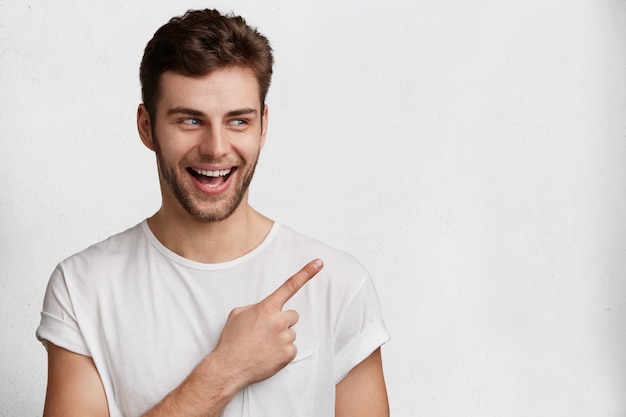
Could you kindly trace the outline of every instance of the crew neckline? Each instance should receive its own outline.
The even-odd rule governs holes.
[[[249,252],[235,259],[220,263],[204,263],[191,260],[184,257],[170,250],[158,240],[150,228],[146,219],[141,222],[141,227],[144,233],[152,245],[162,254],[171,261],[192,269],[203,270],[224,270],[241,264],[247,261],[263,251],[274,239],[281,227],[280,223],[273,222],[271,229],[260,244]]]

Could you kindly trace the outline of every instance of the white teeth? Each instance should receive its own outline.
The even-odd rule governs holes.
[[[221,170],[217,170],[213,171],[209,170],[204,170],[194,169],[192,168],[194,172],[195,172],[204,176],[213,177],[218,177],[222,176],[222,177],[227,175],[231,173],[231,169]]]

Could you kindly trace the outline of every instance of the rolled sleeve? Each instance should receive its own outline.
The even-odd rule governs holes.
[[[383,344],[390,340],[390,335],[384,323],[376,290],[369,275],[348,306],[341,318],[337,334],[335,357],[335,380],[337,384],[357,365]]]
[[[58,346],[76,353],[87,356],[91,356],[90,352],[86,344],[77,322],[70,294],[67,287],[62,269],[57,267],[50,278],[44,299],[40,323],[36,331],[36,338],[46,346],[46,342],[50,342]]]

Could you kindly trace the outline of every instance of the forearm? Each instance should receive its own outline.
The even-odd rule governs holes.
[[[154,407],[142,416],[145,417],[164,417],[168,416],[193,417],[218,417],[230,400],[245,384],[237,380],[234,374],[228,372],[215,354],[210,354],[201,362],[183,382]]]

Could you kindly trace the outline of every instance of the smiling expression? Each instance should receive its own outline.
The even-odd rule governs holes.
[[[261,108],[258,83],[252,71],[246,68],[235,67],[219,69],[203,77],[189,77],[169,72],[163,74],[160,83],[160,94],[152,127],[145,107],[140,106],[138,116],[139,131],[144,143],[156,152],[163,198],[163,208],[171,208],[200,221],[211,222],[221,221],[229,217],[242,206],[242,200],[247,205],[248,187],[253,176],[260,150],[264,143],[267,126],[267,107]]]

